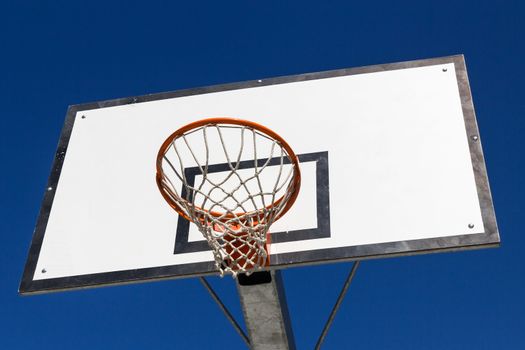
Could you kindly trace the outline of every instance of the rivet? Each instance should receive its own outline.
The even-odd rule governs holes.
[[[84,115],[82,115],[81,118],[84,119],[87,117]]]
[[[447,68],[443,68],[442,70],[443,72],[447,72]]]
[[[472,229],[472,227],[473,229],[475,225],[473,223],[469,223],[468,226],[468,228]]]
[[[257,80],[258,83],[262,83],[262,80]]]
[[[53,187],[48,187],[47,190],[49,191],[53,190]]]
[[[477,135],[473,135],[472,137],[471,135],[471,139],[474,141],[478,141],[479,137]]]
[[[41,270],[42,273],[46,273],[47,271],[45,268]]]

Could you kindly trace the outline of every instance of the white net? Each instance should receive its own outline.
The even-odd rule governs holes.
[[[229,272],[235,277],[237,273],[248,273],[269,265],[268,238],[268,230],[272,223],[287,211],[293,201],[299,188],[299,171],[297,162],[294,154],[290,155],[281,142],[250,126],[224,123],[210,123],[190,130],[173,138],[159,156],[161,171],[157,174],[159,186],[166,200],[183,216],[196,224],[212,249],[216,265],[222,275]]]

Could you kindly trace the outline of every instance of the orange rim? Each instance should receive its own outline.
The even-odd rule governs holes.
[[[156,183],[163,197],[176,212],[191,222],[193,220],[185,213],[183,209],[170,195],[168,190],[162,184],[163,173],[162,166],[162,160],[167,150],[173,141],[189,131],[206,125],[229,124],[244,126],[251,128],[260,132],[279,142],[279,143],[286,151],[290,160],[294,166],[294,177],[289,185],[293,191],[283,209],[274,220],[277,220],[285,214],[291,207],[297,198],[299,192],[301,181],[301,177],[298,158],[295,153],[285,140],[272,130],[260,124],[245,120],[233,118],[219,117],[204,119],[188,124],[180,128],[170,135],[163,143],[158,151],[156,163]],[[225,215],[222,221],[227,221],[236,217],[258,213],[258,209],[252,212],[243,212]],[[283,201],[286,196],[286,193],[269,206],[265,209],[269,209]],[[222,217],[224,214],[199,208],[199,209],[207,212],[215,217]]]

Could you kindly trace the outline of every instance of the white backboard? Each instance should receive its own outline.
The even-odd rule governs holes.
[[[300,194],[292,210],[272,226],[271,268],[427,252],[431,251],[464,249],[497,245],[499,238],[463,57],[455,56],[442,58],[277,78],[73,106],[69,110],[33,240],[20,289],[21,294],[145,280],[191,276],[215,273],[212,254],[196,227],[178,216],[164,201],[155,184],[155,160],[160,145],[173,131],[190,122],[209,117],[228,117],[246,119],[267,126],[282,136],[300,157],[303,180]]]

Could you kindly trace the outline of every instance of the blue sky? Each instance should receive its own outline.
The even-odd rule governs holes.
[[[241,340],[197,280],[189,279],[26,297],[18,297],[17,290],[67,106],[86,102],[276,76],[458,54],[465,54],[502,242],[502,248],[370,261],[363,262],[326,340],[324,349],[525,349],[525,264],[523,260],[524,137],[525,121],[523,47],[525,8],[520,1],[384,1],[357,2],[341,1],[198,2],[154,1],[68,1],[40,2],[4,2],[0,13],[1,129],[0,233],[2,238],[0,261],[0,348],[7,349],[165,349],[244,348]],[[298,349],[312,349],[351,265],[345,264],[289,269],[283,274]],[[234,286],[230,279],[211,279],[213,285],[239,320],[242,315]]]

